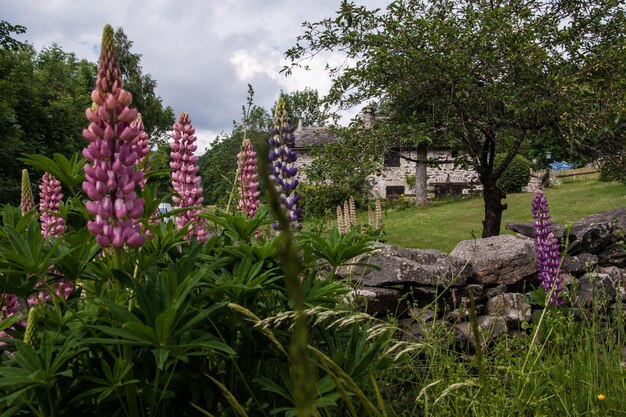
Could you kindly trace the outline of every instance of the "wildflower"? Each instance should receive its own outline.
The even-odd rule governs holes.
[[[240,195],[238,207],[238,210],[246,213],[248,218],[252,218],[256,212],[260,204],[258,187],[257,174],[257,165],[256,152],[254,151],[250,140],[246,138],[243,142],[241,152],[237,155],[238,161],[238,178]]]
[[[138,156],[138,158],[136,162],[137,168],[142,170],[144,174],[147,172],[148,168],[146,164],[148,161],[148,155],[150,151],[149,144],[149,135],[145,132],[141,114],[138,112],[136,119],[132,121],[130,127],[138,129],[139,132],[134,141],[134,149]],[[144,178],[138,184],[142,190],[143,190],[148,179]]]
[[[532,211],[535,222],[535,248],[537,259],[537,269],[540,282],[546,294],[550,294],[550,298],[547,302],[558,306],[562,305],[563,301],[560,295],[563,289],[562,280],[559,273],[560,261],[560,246],[558,241],[550,230],[550,220],[547,199],[544,193],[540,190],[537,190],[532,201]]]
[[[281,202],[288,214],[292,229],[297,229],[301,228],[300,218],[302,209],[297,207],[297,203],[301,196],[294,191],[299,183],[295,177],[297,173],[297,169],[294,164],[297,159],[297,155],[293,149],[295,142],[294,128],[290,124],[290,120],[286,111],[284,99],[281,97],[278,101],[274,121],[274,127],[271,129],[269,143],[271,149],[269,153],[269,159],[271,163],[271,172],[270,177],[275,182],[277,190],[280,195]],[[273,226],[276,230],[279,224],[274,224]]]
[[[196,141],[195,130],[191,123],[190,117],[186,112],[182,112],[173,127],[172,140],[170,144],[172,150],[170,154],[171,158],[170,167],[174,169],[172,176],[172,185],[177,195],[172,197],[178,208],[188,208],[185,212],[176,217],[179,230],[188,225],[189,229],[188,239],[194,236],[201,242],[208,241],[208,233],[205,221],[200,216],[203,210],[201,206],[203,200],[202,189],[199,185],[201,178],[197,173],[199,168],[196,164],[198,158],[193,154],[197,147],[194,143]]]
[[[350,220],[351,227],[352,227],[356,226],[357,222],[357,216],[355,202],[354,197],[351,195],[349,199]]]
[[[337,223],[338,231],[341,235],[346,233],[344,225],[344,217],[343,210],[340,204],[337,207]]]
[[[65,230],[65,225],[64,220],[59,214],[59,204],[63,197],[61,190],[61,185],[58,179],[47,172],[43,174],[40,186],[39,203],[41,226],[41,233],[44,238],[55,237],[60,237]]]
[[[20,206],[22,215],[26,214],[26,213],[35,208],[35,204],[30,180],[27,169],[22,169],[21,196],[21,204]]]
[[[599,394],[597,394],[596,397],[599,401],[604,401],[606,399],[606,395],[601,393]]]
[[[382,227],[382,209],[380,197],[377,196],[375,200],[375,210],[374,229],[379,231]]]
[[[99,246],[120,248],[126,245],[130,247],[140,247],[146,239],[141,232],[138,222],[144,211],[144,200],[136,195],[135,189],[143,180],[143,173],[135,168],[138,158],[136,139],[140,132],[137,127],[132,127],[131,123],[137,118],[137,110],[128,107],[132,100],[132,95],[124,89],[113,41],[113,28],[107,24],[104,29],[96,86],[91,95],[94,105],[86,110],[86,116],[90,123],[88,129],[83,129],[83,136],[91,143],[83,150],[83,154],[90,163],[85,165],[85,180],[82,187],[89,199],[85,207],[96,218],[88,222],[88,230],[95,236]]]

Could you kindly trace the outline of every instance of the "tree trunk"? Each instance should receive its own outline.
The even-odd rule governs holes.
[[[415,175],[415,205],[423,207],[429,204],[427,193],[427,163],[426,165],[428,145],[424,143],[419,145],[417,148],[417,159]]]
[[[487,178],[483,180],[483,197],[485,209],[485,216],[483,222],[483,230],[482,237],[484,238],[499,235],[502,216],[502,212],[507,208],[507,204],[502,204],[501,200],[506,197],[502,191],[496,187],[495,181],[491,178]]]

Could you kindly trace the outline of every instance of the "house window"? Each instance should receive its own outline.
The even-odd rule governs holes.
[[[387,186],[386,189],[386,198],[388,199],[393,198],[397,198],[401,195],[404,194],[405,190],[404,186]]]
[[[384,166],[389,167],[400,167],[400,156],[398,152],[392,152],[394,151],[390,152],[389,152],[384,155]]]

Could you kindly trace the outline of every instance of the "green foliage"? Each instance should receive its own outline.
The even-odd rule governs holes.
[[[327,107],[324,106],[317,90],[307,87],[303,90],[297,90],[290,93],[281,92],[280,96],[285,100],[285,108],[291,119],[291,122],[294,127],[299,125],[300,121],[304,127],[316,127],[325,126],[330,118],[335,118],[335,115],[330,113]],[[271,108],[271,114],[275,114],[276,104]]]
[[[482,237],[498,234],[504,206],[495,182],[512,157],[531,142],[541,142],[552,133],[556,138],[566,132],[569,140],[592,143],[613,144],[623,155],[623,141],[617,140],[624,131],[623,95],[625,78],[623,54],[625,13],[622,3],[611,0],[597,0],[583,6],[577,2],[564,6],[559,2],[540,3],[533,0],[515,0],[503,2],[456,0],[393,0],[383,11],[344,0],[335,16],[315,22],[306,22],[295,46],[285,53],[292,64],[284,69],[288,74],[293,67],[305,66],[318,55],[328,52],[341,53],[346,59],[336,66],[326,66],[334,82],[325,101],[343,108],[374,100],[383,101],[387,125],[393,130],[417,130],[417,136],[426,137],[436,146],[446,146],[461,150],[480,176],[485,204],[485,225]],[[496,149],[508,152],[509,158],[497,169],[493,168]]]
[[[343,206],[343,203],[349,199],[352,191],[346,187],[339,186],[331,184],[319,183],[307,184],[309,183],[299,184],[299,190],[301,197],[301,206],[303,209],[303,214],[306,218],[323,217],[330,215],[331,217],[335,215],[337,206]]]
[[[626,171],[623,165],[618,162],[620,161],[613,160],[609,160],[604,162],[601,166],[599,171],[600,173],[599,177],[600,181],[608,182],[615,181],[620,182],[626,184]]]
[[[37,307],[38,330],[28,334],[32,345],[23,343],[24,329],[15,322],[25,318],[21,312],[0,324],[13,338],[4,338],[0,351],[0,407],[6,416],[95,415],[154,416],[169,413],[194,416],[200,410],[214,415],[232,407],[248,415],[294,414],[304,401],[297,381],[311,380],[312,406],[322,415],[379,415],[379,408],[368,397],[373,385],[368,376],[399,361],[387,352],[397,348],[392,327],[384,327],[371,317],[346,310],[339,301],[351,288],[327,273],[325,263],[337,267],[372,249],[371,240],[355,229],[343,237],[333,232],[328,240],[311,234],[269,237],[267,227],[272,221],[264,209],[248,220],[244,214],[212,213],[204,215],[212,223],[212,238],[202,245],[184,240],[186,230],[178,231],[172,223],[153,224],[143,219],[152,235],[139,250],[124,250],[123,256],[102,252],[83,224],[71,224],[62,238],[43,239],[33,213],[23,216],[19,210],[5,205],[0,232],[0,292],[17,294],[22,301],[43,289],[35,287],[43,276],[48,290],[60,276],[76,285],[74,293],[68,300],[52,295],[51,300]],[[55,159],[28,157],[30,163],[58,171],[66,186],[75,182],[77,158],[68,160],[56,154]],[[309,320],[318,322],[299,350],[293,350],[291,325],[308,327]],[[66,212],[83,211],[81,191],[65,200]],[[154,185],[149,183],[143,197],[153,202]],[[293,297],[294,281],[301,296]],[[301,310],[296,309],[293,299],[300,300]],[[342,351],[345,345],[355,347],[349,352]]]
[[[145,131],[150,137],[152,145],[161,141],[168,141],[164,137],[165,133],[172,128],[175,118],[173,109],[169,106],[164,107],[160,97],[155,94],[157,83],[150,74],[143,74],[141,64],[142,55],[132,52],[133,42],[128,39],[122,28],[116,28],[114,34],[114,41],[125,89],[133,94],[133,106],[141,113]]]
[[[521,192],[523,187],[527,185],[530,180],[530,164],[528,160],[521,155],[517,154],[511,161],[498,179],[497,184],[498,188],[505,193]],[[506,157],[506,154],[497,154],[494,161],[495,166],[498,167]]]

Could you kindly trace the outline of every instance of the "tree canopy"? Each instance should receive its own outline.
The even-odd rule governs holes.
[[[432,143],[460,148],[478,173],[484,189],[485,213],[483,236],[499,234],[504,194],[496,186],[497,180],[514,156],[530,143],[550,137],[563,138],[562,112],[565,105],[581,110],[582,96],[572,100],[566,88],[580,86],[578,75],[582,68],[600,60],[606,51],[601,46],[610,38],[619,37],[615,20],[623,20],[623,4],[607,0],[566,2],[523,0],[488,1],[484,0],[395,0],[384,10],[372,9],[344,0],[336,16],[312,23],[304,22],[305,31],[286,54],[295,66],[323,51],[343,52],[347,58],[341,66],[328,69],[334,80],[326,101],[345,108],[370,100],[382,101],[388,109],[388,125],[417,127]],[[494,159],[497,152],[507,152],[504,162],[495,168]],[[596,53],[585,51],[585,40],[596,45]],[[601,101],[600,93],[594,92],[586,98],[594,102]],[[597,86],[602,77],[590,76]],[[581,19],[587,19],[590,26],[578,24]],[[592,35],[608,39],[603,41],[592,39]],[[570,50],[577,52],[578,60]]]
[[[78,60],[74,53],[63,51],[56,43],[37,52],[30,44],[15,40],[12,36],[26,32],[25,27],[0,21],[0,152],[4,155],[12,155],[0,167],[0,203],[19,202],[21,167],[17,158],[25,154],[42,154],[48,156],[59,153],[68,157],[82,150],[85,144],[82,131],[88,124],[84,110],[91,105],[91,92],[95,84],[96,74],[96,65],[86,60]],[[120,45],[120,54],[124,59],[125,74],[128,78],[129,89],[133,89],[133,99],[143,116],[144,123],[153,135],[159,135],[173,125],[173,113],[170,107],[163,108],[160,97],[155,94],[156,83],[150,76],[141,74],[140,55],[130,53],[131,41]],[[120,28],[117,32],[122,40],[126,37]],[[32,179],[35,184],[38,173],[32,172]]]

